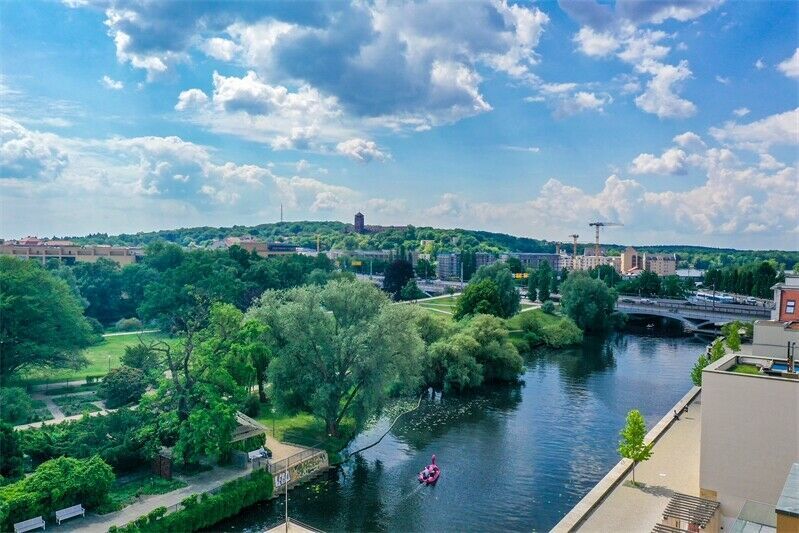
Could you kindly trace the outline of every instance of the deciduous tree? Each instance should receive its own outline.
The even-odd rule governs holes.
[[[618,450],[621,457],[633,460],[632,477],[633,484],[635,482],[635,466],[640,462],[648,460],[652,454],[653,443],[645,444],[645,437],[647,432],[644,419],[639,410],[631,410],[627,415],[625,427],[622,429],[620,434],[621,438]]]

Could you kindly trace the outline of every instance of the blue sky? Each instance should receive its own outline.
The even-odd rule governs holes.
[[[565,241],[574,232],[589,236],[588,221],[602,219],[625,223],[608,232],[608,240],[637,244],[694,244],[756,248],[799,249],[799,180],[797,170],[799,135],[799,8],[795,2],[738,2],[714,0],[509,2],[168,2],[71,0],[64,2],[7,2],[0,4],[0,232],[4,236],[112,233],[203,225],[255,224],[277,220],[282,202],[287,220],[350,220],[354,211],[364,211],[368,223],[427,225],[484,229]]]

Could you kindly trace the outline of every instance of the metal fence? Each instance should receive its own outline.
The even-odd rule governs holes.
[[[318,455],[326,453],[325,451],[313,448],[308,448],[280,461],[268,463],[268,469],[271,474],[275,474],[286,470],[291,465],[295,465]]]

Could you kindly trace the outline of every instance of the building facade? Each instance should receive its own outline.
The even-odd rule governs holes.
[[[57,245],[41,242],[37,244],[22,244],[6,243],[0,244],[0,255],[7,255],[25,259],[32,259],[40,261],[44,264],[51,259],[56,259],[65,263],[84,262],[95,262],[102,258],[113,261],[123,266],[137,262],[144,256],[144,249],[136,247],[90,246],[80,246],[72,244],[66,245]]]
[[[774,293],[774,300],[775,306],[772,312],[772,319],[781,321],[782,322],[799,321],[799,274],[786,274],[785,282],[776,284],[773,288]]]
[[[640,271],[644,269],[644,258],[634,247],[627,247],[621,255],[621,264],[620,262],[621,273],[628,275]]]
[[[501,260],[506,261],[511,258],[518,259],[523,267],[526,269],[537,269],[544,262],[548,263],[552,269],[556,271],[561,270],[561,258],[559,254],[553,253],[514,253],[506,253],[501,255]]]
[[[453,280],[460,279],[461,273],[461,257],[459,253],[437,253],[437,275],[440,280]]]
[[[676,275],[677,257],[673,254],[654,254],[646,253],[644,256],[644,269],[653,272],[659,276],[663,277],[664,276]]]
[[[572,270],[590,270],[602,265],[607,265],[613,267],[617,272],[621,271],[621,256],[608,256],[602,255],[598,256],[594,255],[578,255],[572,259]]]
[[[483,266],[486,266],[495,263],[497,259],[496,255],[486,252],[475,252],[475,268],[478,269]]]

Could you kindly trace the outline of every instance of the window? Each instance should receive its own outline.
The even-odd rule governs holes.
[[[794,314],[795,310],[795,304],[796,304],[795,300],[789,300],[786,302],[785,313],[788,314]]]

